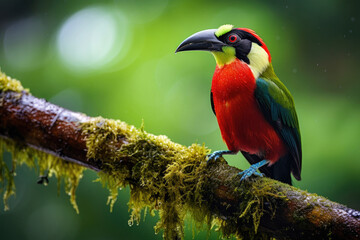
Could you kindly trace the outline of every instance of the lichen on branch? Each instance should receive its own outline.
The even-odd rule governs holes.
[[[14,177],[16,174],[16,167],[25,164],[29,167],[36,169],[40,177],[46,173],[47,173],[49,177],[56,176],[58,183],[58,191],[60,191],[61,182],[64,182],[65,191],[70,197],[70,201],[77,213],[80,213],[77,205],[75,192],[81,178],[82,179],[84,167],[74,163],[64,161],[64,160],[56,156],[49,154],[40,151],[15,142],[11,140],[0,138],[0,183],[3,183],[0,187],[4,192],[3,195],[4,209],[9,211],[8,199],[13,195],[15,195],[15,186]],[[2,156],[4,151],[7,151],[11,153],[11,168],[6,164]]]
[[[59,179],[64,179],[66,192],[70,195],[71,201],[76,210],[75,191],[85,167],[98,172],[99,181],[110,190],[108,202],[111,210],[117,198],[119,189],[129,186],[130,190],[129,207],[131,211],[129,224],[139,223],[141,217],[148,212],[153,215],[158,210],[160,218],[155,227],[156,232],[162,230],[165,239],[184,239],[184,220],[186,215],[192,215],[197,227],[207,223],[209,229],[213,227],[222,233],[224,237],[234,236],[240,239],[268,239],[272,237],[283,239],[321,239],[325,238],[344,239],[357,239],[360,234],[360,213],[344,206],[268,178],[251,177],[246,181],[240,183],[239,169],[229,166],[222,157],[217,162],[206,163],[206,155],[210,152],[205,146],[197,144],[186,147],[171,141],[165,136],[156,136],[145,132],[143,126],[139,129],[123,122],[99,117],[93,118],[80,113],[73,112],[32,96],[22,88],[21,83],[0,73],[0,152],[6,147],[14,156],[8,164],[0,158],[0,188],[4,190],[4,202],[15,192],[14,177],[17,165],[25,164],[38,169],[39,174],[43,174],[47,171]]]
[[[129,206],[131,213],[129,224],[135,223],[139,224],[142,210],[152,213],[158,209],[160,218],[155,228],[156,232],[163,228],[165,239],[174,239],[183,237],[184,218],[190,207],[189,201],[204,201],[198,192],[201,188],[206,169],[205,157],[210,151],[203,146],[196,144],[186,147],[171,141],[165,136],[156,136],[145,132],[143,128],[137,129],[123,122],[100,118],[96,118],[88,122],[82,124],[88,150],[87,155],[89,159],[102,162],[103,169],[99,174],[101,182],[108,187],[110,191],[109,202],[112,208],[117,198],[118,189],[130,186],[130,195]],[[116,148],[117,142],[122,139],[126,139],[120,148]]]
[[[111,210],[116,200],[120,189],[130,185],[130,199],[128,204],[131,211],[129,225],[140,222],[141,213],[159,211],[160,218],[155,227],[156,232],[163,230],[164,239],[182,239],[184,235],[184,221],[187,214],[192,215],[197,226],[207,223],[209,229],[214,226],[226,237],[234,236],[241,238],[252,236],[258,238],[267,237],[262,233],[258,232],[260,221],[266,210],[268,215],[273,216],[276,210],[274,198],[286,201],[286,196],[279,190],[284,184],[263,179],[255,178],[247,183],[241,184],[238,172],[235,168],[225,168],[226,162],[222,159],[210,164],[206,163],[206,156],[211,151],[204,146],[196,144],[186,147],[171,141],[165,136],[157,136],[147,133],[142,127],[138,129],[123,122],[98,117],[82,123],[83,135],[86,136],[87,154],[88,159],[102,166],[99,181],[110,190],[109,202]],[[213,175],[217,175],[217,181],[213,181]]]
[[[2,92],[9,91],[20,92],[26,90],[28,93],[28,90],[23,88],[22,84],[18,80],[11,78],[4,73],[0,71],[0,91],[4,91]]]
[[[63,181],[65,185],[65,191],[70,197],[70,201],[77,213],[80,213],[76,202],[76,197],[75,192],[81,178],[84,167],[80,166],[77,164],[65,161],[57,156],[43,152],[28,146],[23,142],[16,142],[9,138],[0,138],[0,192],[3,191],[3,201],[5,210],[9,210],[8,199],[13,195],[15,195],[15,184],[14,177],[16,174],[16,166],[25,164],[30,167],[37,169],[38,175],[43,175],[47,173],[49,177],[55,176],[58,181],[58,192],[60,189],[61,182]],[[23,88],[20,82],[5,75],[4,73],[0,72],[0,92],[10,91],[28,93],[28,90]],[[7,151],[11,153],[11,161],[8,166],[5,162],[3,156],[4,151]],[[0,97],[0,106],[2,106],[4,99]]]

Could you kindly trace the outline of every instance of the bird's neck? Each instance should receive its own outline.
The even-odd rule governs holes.
[[[235,48],[226,46],[227,47],[223,47],[223,51],[213,51],[212,53],[216,61],[217,66],[220,68],[226,65],[230,64],[234,62],[236,58],[235,54]]]
[[[269,53],[262,47],[255,43],[252,43],[252,45],[251,50],[247,56],[249,60],[249,66],[255,78],[256,79],[262,75],[268,68],[271,64],[271,59]]]
[[[220,66],[217,65],[213,78],[212,85],[212,93],[218,97],[225,99],[228,99],[240,94],[252,94],[256,86],[256,80],[249,66],[244,62],[236,58],[233,62]]]
[[[278,78],[275,73],[271,62],[270,62],[269,66],[266,69],[259,77],[264,79],[268,79],[272,80],[277,79],[278,81]]]

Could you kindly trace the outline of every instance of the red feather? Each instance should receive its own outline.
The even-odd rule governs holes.
[[[212,86],[213,101],[216,115],[223,139],[231,151],[244,151],[252,154],[256,154],[271,162],[273,164],[286,153],[286,147],[283,141],[279,136],[271,125],[267,121],[260,110],[255,98],[254,93],[256,86],[256,81],[248,65],[237,59],[233,62],[225,65],[221,67],[217,66],[213,77]]]

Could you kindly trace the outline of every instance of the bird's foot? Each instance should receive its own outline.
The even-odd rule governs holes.
[[[258,177],[262,177],[265,175],[262,173],[257,172],[258,169],[263,166],[269,163],[269,161],[267,160],[263,160],[259,162],[250,166],[251,167],[243,171],[238,173],[238,175],[242,175],[240,181],[242,181],[248,178],[253,175],[260,176]]]
[[[211,162],[212,160],[216,161],[219,157],[222,157],[222,155],[229,154],[236,154],[236,152],[229,150],[219,150],[221,151],[216,151],[206,156],[208,157],[207,163]]]

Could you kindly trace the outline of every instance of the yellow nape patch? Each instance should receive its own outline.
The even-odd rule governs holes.
[[[251,51],[250,52],[247,57],[248,57],[250,62],[249,66],[252,71],[254,76],[256,79],[266,70],[269,65],[269,57],[267,53],[262,47],[255,43],[252,43]]]
[[[233,25],[227,24],[220,26],[215,33],[216,36],[219,37],[229,32],[233,29]]]
[[[223,52],[215,51],[210,52],[214,55],[217,65],[221,67],[234,61],[236,57],[236,55],[235,48],[229,46],[225,46],[222,48]]]

